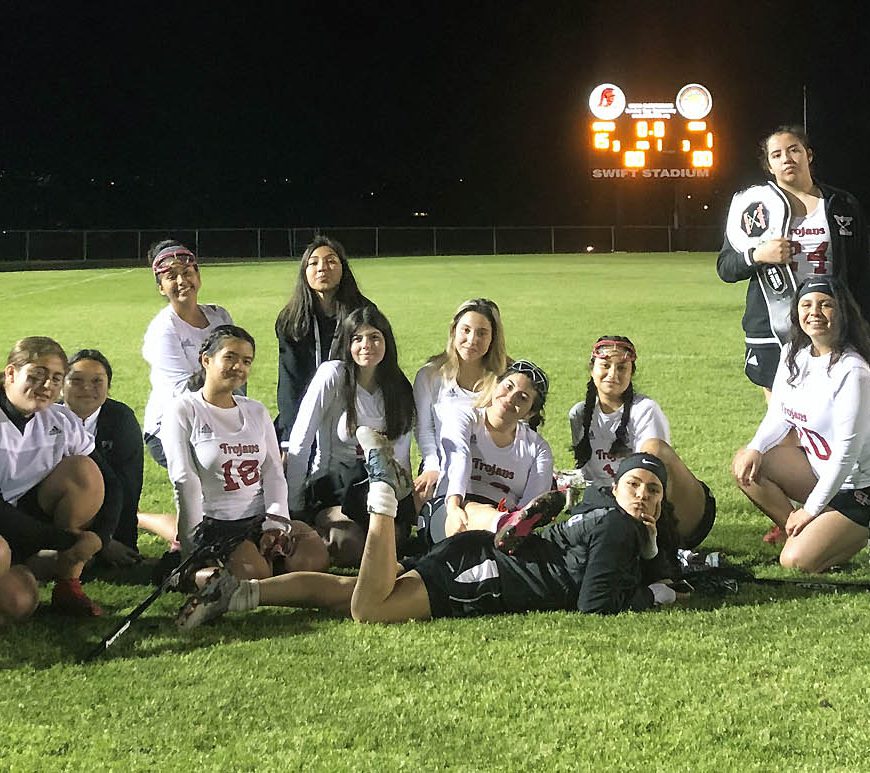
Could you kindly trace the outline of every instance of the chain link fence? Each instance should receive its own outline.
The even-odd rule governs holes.
[[[165,238],[177,239],[192,248],[197,255],[210,259],[269,259],[299,257],[309,241],[317,234],[327,234],[343,243],[353,257],[512,254],[565,254],[589,252],[642,252],[719,251],[723,231],[715,227],[612,226],[468,227],[338,227],[272,228],[69,230],[3,230],[0,234],[0,269],[60,263],[130,266],[144,264],[149,244]]]

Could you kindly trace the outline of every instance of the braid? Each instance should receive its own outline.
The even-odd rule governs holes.
[[[631,381],[623,394],[623,413],[618,427],[616,431],[616,436],[609,453],[618,457],[627,455],[634,450],[629,447],[627,442],[628,426],[634,395],[633,383]]]
[[[587,387],[583,412],[583,435],[579,442],[573,448],[576,467],[581,468],[588,462],[592,454],[591,443],[589,436],[589,432],[597,399],[597,390],[591,377],[587,383]]]

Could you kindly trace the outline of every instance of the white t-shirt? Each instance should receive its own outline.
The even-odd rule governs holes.
[[[142,349],[142,356],[151,368],[150,374],[151,390],[145,409],[143,431],[151,435],[158,435],[160,431],[161,417],[164,409],[173,398],[187,390],[187,380],[200,370],[199,351],[202,344],[215,327],[226,324],[233,324],[230,315],[222,306],[200,304],[199,308],[208,320],[208,326],[200,329],[192,326],[180,318],[169,304],[153,318],[145,333]]]
[[[363,459],[362,451],[358,446],[355,436],[350,436],[347,431],[347,416],[344,403],[344,389],[348,375],[344,362],[333,360],[322,363],[318,368],[303,398],[289,438],[286,468],[290,510],[295,512],[303,509],[305,485],[325,476],[329,472],[354,465]],[[371,393],[357,385],[355,396],[357,426],[367,426],[379,431],[386,429],[383,395],[380,387]],[[394,444],[394,454],[397,461],[410,473],[410,431],[397,439]],[[309,469],[312,448],[316,441],[316,452]]]
[[[589,431],[592,455],[582,469],[584,477],[594,488],[609,487],[616,481],[616,471],[620,458],[610,453],[625,407],[621,407],[612,413],[605,413],[600,408],[600,404],[597,399]],[[660,407],[654,400],[642,394],[636,393],[633,398],[626,434],[626,444],[633,452],[647,439],[660,439],[670,444],[670,430],[668,421]],[[573,405],[568,414],[572,432],[572,445],[577,446],[583,435],[584,402]]]
[[[497,447],[486,429],[484,408],[459,408],[444,413],[441,446],[444,462],[436,493],[445,497],[475,495],[496,503],[505,498],[508,510],[513,510],[524,506],[535,497],[549,490],[553,482],[553,458],[549,444],[523,421],[518,424],[514,441],[506,447]]]
[[[67,456],[88,456],[94,451],[95,445],[94,437],[86,431],[82,422],[68,407],[58,404],[53,404],[38,412],[25,424],[23,434],[13,423],[4,411],[0,409],[0,491],[4,500],[13,505],[26,493],[39,483]]]
[[[415,433],[423,464],[423,471],[440,471],[440,448],[441,428],[445,411],[461,407],[472,407],[479,393],[460,387],[454,379],[445,380],[440,368],[433,363],[427,363],[417,373],[413,386],[416,409],[416,420]]]
[[[173,484],[179,523],[179,538],[186,553],[192,549],[194,530],[205,516],[221,520],[237,520],[267,514],[289,518],[286,487],[276,435],[267,409],[258,401],[235,395],[236,407],[222,408],[207,403],[199,391],[184,393],[167,405],[161,434],[170,479]],[[285,521],[264,521],[264,529],[288,529]]]
[[[793,216],[790,221],[788,238],[792,244],[792,257],[794,274],[798,284],[810,276],[829,275],[833,274],[831,241],[829,227],[825,211],[824,200],[820,198],[814,211],[804,216]]]
[[[789,371],[785,361],[789,348],[783,350],[773,385],[767,412],[748,448],[764,453],[779,443],[792,428],[796,429],[808,460],[818,480],[804,505],[804,511],[814,516],[822,512],[835,494],[842,489],[866,488],[870,483],[870,367],[855,351],[847,350],[828,372],[830,355],[812,357],[808,346],[797,352],[795,361],[799,371],[793,386],[788,384]]]

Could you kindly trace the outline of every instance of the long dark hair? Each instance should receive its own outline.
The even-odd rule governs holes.
[[[768,148],[769,140],[773,137],[782,134],[790,134],[796,137],[805,150],[811,153],[813,149],[809,138],[802,126],[795,124],[785,124],[779,126],[759,141],[758,148],[758,159],[761,166],[762,170],[768,174],[772,174],[770,167],[768,156]]]
[[[206,337],[200,348],[198,358],[200,369],[187,380],[187,387],[189,391],[196,391],[204,387],[206,375],[202,362],[203,354],[212,357],[220,350],[227,339],[238,339],[249,342],[255,355],[256,349],[255,339],[244,329],[235,325],[219,325]]]
[[[824,277],[831,287],[835,304],[835,335],[831,345],[832,350],[828,370],[839,360],[847,348],[855,350],[870,365],[870,326],[863,317],[860,308],[846,285],[838,277]],[[789,371],[788,384],[793,385],[799,371],[796,361],[798,351],[811,345],[811,340],[800,326],[799,315],[800,293],[796,293],[792,301],[790,312],[791,325],[787,352],[785,361]]]
[[[384,337],[385,349],[383,358],[375,370],[375,379],[383,394],[386,434],[391,441],[411,430],[415,414],[415,406],[412,387],[408,379],[399,366],[394,335],[389,321],[375,306],[367,305],[351,311],[342,324],[339,341],[339,357],[346,367],[348,375],[344,389],[344,403],[347,415],[347,431],[352,436],[357,428],[356,405],[356,394],[358,367],[351,356],[351,344],[353,336],[360,327],[366,325],[376,328]]]
[[[326,246],[333,250],[339,259],[342,270],[342,275],[335,294],[336,314],[339,326],[351,310],[369,303],[360,291],[347,259],[344,248],[339,242],[324,235],[318,235],[307,246],[300,260],[297,282],[293,293],[285,306],[278,314],[275,325],[276,335],[292,341],[298,341],[307,336],[310,331],[318,301],[306,278],[306,271],[309,259],[316,249]]]
[[[586,392],[583,413],[583,434],[579,442],[572,447],[577,468],[581,468],[589,461],[592,452],[589,432],[598,395],[594,381],[590,375],[586,388]],[[633,400],[635,395],[633,381],[631,381],[622,396],[623,402],[623,413],[615,435],[615,439],[609,451],[614,456],[618,457],[627,455],[632,449],[628,446],[627,439],[628,427]],[[635,347],[629,338],[622,336],[607,335],[597,339],[596,345],[603,341],[611,341],[624,344],[633,352]],[[588,364],[590,371],[594,364],[595,357],[591,356]],[[636,362],[632,361],[632,377],[636,370]]]

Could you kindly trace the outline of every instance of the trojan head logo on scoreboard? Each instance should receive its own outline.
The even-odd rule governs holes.
[[[691,83],[681,87],[671,101],[631,101],[622,88],[612,83],[603,83],[594,88],[589,97],[591,140],[591,174],[594,179],[622,178],[635,179],[710,178],[715,167],[715,136],[710,120],[712,96],[709,90],[701,84]]]

